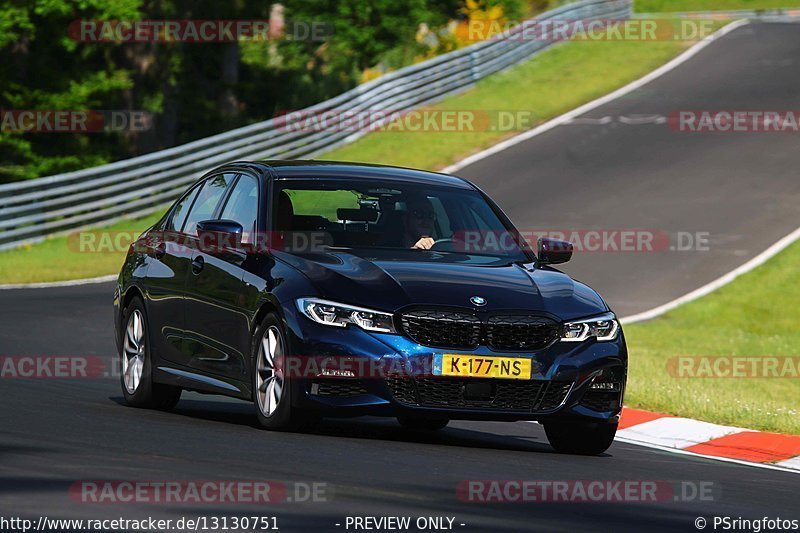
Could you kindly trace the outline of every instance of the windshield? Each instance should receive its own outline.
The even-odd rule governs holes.
[[[384,259],[441,258],[443,254],[460,256],[462,261],[489,263],[494,259],[504,262],[522,262],[530,260],[521,249],[512,230],[506,227],[481,194],[474,190],[405,183],[392,183],[388,187],[372,181],[331,180],[327,182],[291,180],[280,184],[275,199],[273,229],[283,233],[304,235],[301,239],[294,237],[284,238],[284,249],[297,252],[298,244],[316,243],[327,249],[340,248],[377,253]]]

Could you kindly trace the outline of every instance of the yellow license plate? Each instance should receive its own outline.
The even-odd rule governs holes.
[[[455,354],[435,354],[434,358],[433,375],[445,376],[480,378],[513,379],[526,380],[531,378],[532,359],[521,357],[503,357]]]

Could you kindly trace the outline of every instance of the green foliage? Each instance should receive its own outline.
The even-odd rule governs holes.
[[[589,42],[567,42],[538,55],[535,60],[526,62],[513,69],[480,80],[472,90],[446,99],[429,107],[432,112],[451,110],[471,110],[492,116],[499,111],[526,112],[537,119],[546,120],[609,92],[647,73],[683,50],[687,43],[675,41],[644,42],[636,41],[617,41]],[[455,132],[447,131],[405,131],[391,127],[365,136],[352,143],[325,154],[325,159],[360,161],[420,168],[440,169],[477,151],[534,126],[536,121],[527,125],[521,124],[510,131],[487,128]],[[520,88],[536,88],[528,91]]]
[[[323,56],[333,69],[344,71],[363,70],[376,64],[381,57],[392,48],[413,42],[419,24],[430,19],[425,0],[352,0],[345,2],[334,0],[294,0],[286,3],[288,19],[303,21],[323,21],[331,25],[332,36]]]
[[[133,85],[128,71],[103,48],[95,45],[81,45],[67,38],[67,29],[71,20],[104,18],[129,19],[139,16],[140,0],[129,0],[109,3],[102,0],[0,0],[0,53],[4,59],[0,64],[0,79],[4,80],[0,92],[0,107],[4,109],[77,110],[122,108],[120,93]],[[81,135],[48,133],[24,134],[2,132],[0,136],[0,181],[10,181],[99,164],[108,160],[110,153],[126,153],[126,139],[102,134]]]
[[[618,88],[652,70],[684,50],[685,43],[674,41],[642,42],[626,41],[622,42],[574,42],[555,47],[514,68],[479,82],[476,87],[460,95],[452,96],[433,106],[432,110],[534,110],[538,118],[546,120]],[[369,134],[350,145],[324,155],[323,159],[366,161],[422,168],[441,168],[462,157],[494,143],[516,132],[484,131],[451,133],[431,132],[410,133],[388,131]],[[0,252],[0,283],[20,283],[92,277],[117,272],[124,254],[107,254],[71,253],[66,238],[55,238],[29,247]],[[120,222],[111,229],[140,232],[152,224],[152,219]],[[303,211],[304,199],[294,199],[298,212]],[[519,87],[536,87],[537,91],[521,91]]]
[[[466,0],[287,0],[283,3],[287,29],[303,23],[328,25],[325,40],[298,39],[290,28],[285,38],[268,41],[247,41],[228,43],[80,42],[70,38],[69,24],[78,21],[193,19],[227,20],[244,19],[269,20],[272,3],[253,0],[114,0],[0,0],[0,110],[97,110],[148,111],[154,115],[153,127],[146,131],[75,133],[0,132],[0,183],[89,167],[187,142],[274,116],[282,111],[299,109],[332,97],[362,82],[368,68],[376,74],[417,61],[421,53],[441,53],[454,47],[446,45],[427,52],[415,37],[422,23],[434,30],[462,16]],[[553,0],[479,0],[486,7],[500,6],[511,21],[527,16],[535,4]]]

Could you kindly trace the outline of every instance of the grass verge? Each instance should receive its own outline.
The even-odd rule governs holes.
[[[26,283],[47,282],[89,278],[118,273],[128,250],[108,250],[97,240],[99,252],[81,251],[75,235],[52,238],[33,245],[0,253],[0,283]],[[121,221],[102,230],[113,236],[117,231],[129,234],[134,238],[160,218],[163,213],[159,213],[147,217]]]
[[[480,116],[496,117],[498,113],[510,112],[524,118],[535,117],[527,122],[519,121],[510,131],[497,121],[489,125],[497,127],[494,131],[469,131],[394,131],[391,126],[384,131],[377,131],[325,155],[325,159],[348,161],[363,161],[421,168],[442,168],[467,156],[608,93],[642,76],[668,61],[690,44],[685,42],[665,41],[650,42],[634,41],[569,42],[555,47],[512,69],[479,81],[473,89],[425,109],[432,115],[438,111],[465,111]]]
[[[800,377],[791,373],[783,377],[756,378],[748,377],[677,377],[667,369],[670,359],[679,356],[798,356],[800,343],[800,311],[797,304],[800,299],[800,284],[796,283],[797,267],[800,262],[800,241],[755,270],[742,276],[730,284],[696,301],[685,305],[654,320],[625,327],[630,353],[630,379],[626,405],[735,426],[800,435]],[[700,364],[691,366],[690,374],[709,375]]]
[[[800,434],[800,378],[676,378],[667,370],[670,359],[677,356],[748,356],[793,355],[800,344],[796,301],[800,301],[800,286],[794,282],[800,254],[800,242],[756,270],[712,294],[647,323],[630,325],[625,329],[632,355],[627,405],[673,414],[761,430]],[[554,48],[523,65],[480,82],[477,87],[460,96],[450,98],[433,108],[449,110],[529,110],[543,121],[607,93],[647,73],[679,53],[687,43],[665,42],[575,42]],[[425,168],[440,168],[517,132],[424,133],[378,132],[327,155],[328,159],[369,161]],[[72,253],[64,236],[24,249],[0,253],[0,283],[50,281],[91,277],[117,272],[125,253]],[[705,9],[705,2],[640,0],[638,5],[669,7],[681,4],[677,9]],[[143,219],[121,222],[106,229],[113,231],[141,231],[157,219],[157,215]],[[753,2],[713,0],[713,8],[749,8]],[[770,2],[759,1],[760,8]]]
[[[658,67],[679,53],[691,43],[679,42],[629,42],[570,42],[553,48],[514,68],[480,81],[476,87],[463,94],[448,98],[430,109],[437,110],[483,111],[509,111],[535,118],[533,123],[527,121],[522,129],[526,129],[612,91]],[[326,154],[325,159],[361,161],[425,168],[442,168],[470,154],[485,148],[520,131],[406,132],[374,132],[350,145]],[[71,251],[66,238],[61,236],[29,247],[0,253],[0,283],[25,283],[95,277],[118,272],[125,253],[76,253]],[[157,216],[140,220],[122,221],[107,230],[139,232],[148,227]]]

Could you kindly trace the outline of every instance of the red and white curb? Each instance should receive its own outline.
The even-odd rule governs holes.
[[[625,407],[623,411],[616,440],[690,455],[694,455],[755,466],[791,471],[800,473],[800,436],[763,432],[711,423]]]

